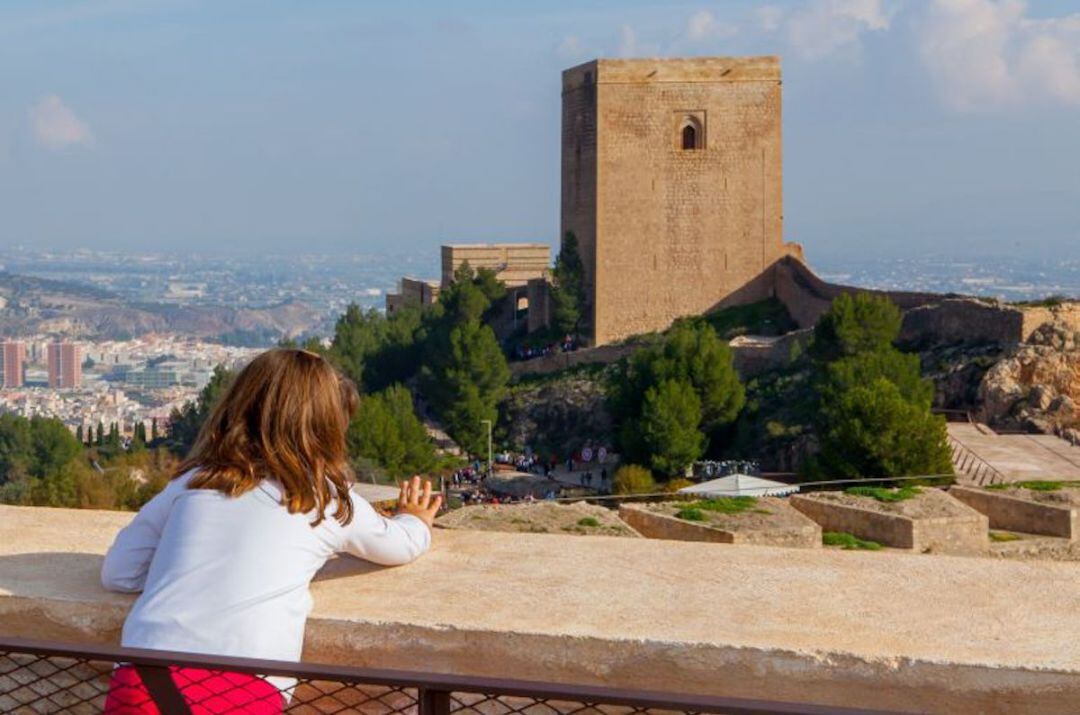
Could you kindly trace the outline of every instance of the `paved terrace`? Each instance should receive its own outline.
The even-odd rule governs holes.
[[[989,464],[1009,481],[1041,480],[1058,481],[1080,481],[1080,448],[1054,435],[1026,434],[998,434],[985,425],[969,423],[948,423],[948,434],[983,461]]]
[[[371,567],[347,557],[330,563],[313,586],[315,606],[308,628],[304,660],[669,691],[941,713],[1073,712],[1080,697],[1080,566],[1064,563],[1033,563],[956,557],[808,550],[590,537],[438,531],[433,553],[413,565],[392,569]],[[114,644],[131,597],[105,592],[97,582],[101,556],[130,513],[0,507],[0,633],[12,636]]]

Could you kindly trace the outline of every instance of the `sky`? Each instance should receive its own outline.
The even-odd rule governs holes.
[[[1080,259],[1080,0],[828,0],[688,2],[464,0],[452,2],[109,0],[78,2],[7,0],[0,4],[0,247],[83,248],[140,252],[367,252],[415,250],[449,241],[558,240],[560,70],[596,57],[778,54],[783,62],[785,238],[803,243],[809,257],[867,253],[884,256],[967,252]]]

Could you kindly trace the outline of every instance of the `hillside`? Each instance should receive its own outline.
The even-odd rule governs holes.
[[[24,336],[55,333],[78,339],[123,339],[154,332],[172,332],[207,339],[230,340],[240,342],[265,342],[302,333],[321,320],[316,311],[302,303],[292,301],[266,308],[234,308],[226,306],[192,306],[152,303],[130,303],[107,291],[70,283],[0,272],[0,334],[7,336]]]

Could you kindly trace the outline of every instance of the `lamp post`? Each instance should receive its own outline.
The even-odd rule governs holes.
[[[487,426],[488,462],[487,475],[490,476],[493,469],[492,446],[492,420],[484,419],[480,421]]]

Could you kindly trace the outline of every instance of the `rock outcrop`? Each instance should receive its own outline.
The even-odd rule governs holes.
[[[1001,427],[1023,429],[1058,435],[1075,443],[1080,442],[1080,333],[1066,323],[1045,323],[1033,332],[1028,342],[1018,346],[1013,353],[993,366],[985,375],[979,388],[980,407],[979,418],[989,424]]]

